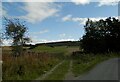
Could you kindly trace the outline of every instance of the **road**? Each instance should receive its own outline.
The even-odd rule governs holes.
[[[110,59],[99,64],[92,69],[92,70],[87,73],[76,78],[76,80],[118,80],[118,71],[119,73],[118,68],[118,63],[120,66],[120,59],[116,58],[112,58],[114,59]]]

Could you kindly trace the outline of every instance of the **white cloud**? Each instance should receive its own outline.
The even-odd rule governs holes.
[[[109,5],[117,5],[117,4],[119,0],[2,0],[2,2],[72,2],[76,4],[77,5],[82,5],[89,4],[91,2],[98,2],[99,3],[98,6]]]
[[[2,9],[3,15],[8,17],[11,18],[16,18],[23,19],[31,23],[41,22],[42,21],[50,17],[52,17],[57,16],[59,11],[60,11],[60,8],[61,6],[54,3],[48,2],[24,2],[24,4],[23,2],[24,6],[18,8],[18,10],[20,10],[26,12],[26,14],[25,15],[17,16],[11,16],[7,14],[7,11],[3,10],[5,9]]]
[[[90,0],[70,0],[77,5],[81,5],[82,4],[83,5],[91,3],[90,2]]]
[[[1,41],[3,42],[2,46],[10,46],[12,44],[12,40],[8,39],[10,40],[5,40]]]
[[[52,2],[56,0],[54,0],[4,0],[1,2]]]
[[[0,2],[0,19],[2,16],[2,4]]]
[[[98,5],[99,7],[104,5],[109,6],[109,5],[113,5],[113,6],[118,4],[119,0],[70,0],[77,5],[85,5],[90,3],[91,2],[98,2]]]
[[[32,34],[43,34],[48,32],[50,31],[46,29],[38,32],[32,32]]]
[[[1,11],[2,9],[1,16],[1,17],[4,16],[8,16],[7,11],[6,10],[2,8]]]
[[[2,2],[13,2],[13,0],[3,0],[5,1],[2,0]]]
[[[72,15],[68,15],[64,17],[63,16],[62,21],[66,22],[64,21],[71,21],[76,22],[80,22],[80,24],[84,24],[87,20],[89,18],[82,18],[76,17],[72,17]]]
[[[37,36],[33,35],[30,37],[32,38],[32,42],[28,43],[30,44],[34,44],[32,45],[39,43],[45,43],[54,42],[67,41],[74,41],[76,40],[71,37],[63,38],[61,36],[61,39],[59,39],[53,40],[55,39],[51,40],[45,39],[41,39],[36,35]],[[63,33],[63,35],[64,35],[64,34]]]
[[[62,18],[63,21],[67,21],[71,20],[72,15],[68,15]]]
[[[89,18],[83,18],[75,17],[77,18],[72,18],[72,21],[76,22],[80,22],[79,23],[84,25],[88,19]],[[89,19],[93,21],[97,21],[101,19],[103,19],[103,20],[107,18],[108,17],[90,17]]]
[[[77,18],[72,18],[72,21],[75,22],[79,22],[81,24],[85,24],[85,22],[86,22],[88,18],[83,18],[75,17]]]
[[[67,38],[69,39],[64,39],[54,40],[51,42],[55,42],[66,41],[75,41],[75,39]]]
[[[87,20],[88,20],[88,18],[72,17],[72,15],[68,15],[62,18],[62,21],[66,22],[65,21],[72,21],[72,22],[77,22],[83,25],[86,23]],[[92,21],[97,21],[101,19],[105,20],[106,18],[108,18],[108,17],[89,17],[90,20],[92,20]],[[115,16],[112,17],[119,18]],[[66,18],[67,20],[64,19]],[[69,18],[68,16],[70,16]],[[67,17],[68,17],[68,18]]]
[[[62,38],[66,36],[66,34],[64,33],[62,34],[58,35]]]
[[[25,5],[22,9],[27,12],[27,15],[23,16],[22,17],[22,18],[27,20],[28,21],[32,23],[39,22],[40,22],[48,18],[49,17],[56,15],[59,10],[60,9],[55,8],[58,6],[53,3],[39,3],[31,2],[33,3],[29,2],[27,2],[23,4],[25,4]]]
[[[117,5],[119,0],[100,0],[98,6],[102,6],[105,5],[109,6],[110,5]]]

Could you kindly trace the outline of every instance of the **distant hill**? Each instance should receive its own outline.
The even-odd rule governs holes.
[[[53,47],[58,46],[80,46],[80,41],[63,41],[59,42],[55,42],[45,43],[41,43],[34,45],[25,45],[27,48],[28,46],[32,49],[38,46],[42,46],[41,45]]]
[[[24,48],[28,48],[32,49],[38,46],[44,46],[42,45],[47,46],[53,47],[60,46],[69,46],[67,47],[72,46],[80,46],[80,41],[62,41],[60,42],[55,42],[45,43],[41,43],[33,45],[30,44],[24,45]],[[2,49],[5,50],[11,50],[13,48],[10,46],[3,46]]]

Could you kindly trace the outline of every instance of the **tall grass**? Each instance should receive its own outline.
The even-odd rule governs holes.
[[[51,54],[43,52],[44,53],[40,52],[42,53],[31,54],[25,53],[22,55],[18,57],[13,57],[11,53],[7,52],[9,53],[4,53],[4,50],[3,53],[3,67],[2,65],[3,71],[3,80],[32,80],[36,78],[45,73],[53,67],[59,62],[62,60],[57,56],[56,55],[58,54]]]
[[[25,53],[18,57],[13,57],[11,51],[9,50],[4,49],[3,52],[3,80],[32,80],[37,78],[41,76],[51,69],[52,68],[57,64],[62,61],[62,60],[67,58],[68,56],[64,55],[67,54],[71,54],[73,50],[78,50],[78,46],[77,48],[75,47],[71,47],[73,48],[69,47],[69,48],[65,46],[55,47],[43,46],[39,46],[37,47],[33,48],[35,49],[27,50],[30,52],[28,53],[25,52]],[[66,68],[67,71],[67,65],[64,65]],[[57,71],[61,70],[62,71],[61,69],[57,70]],[[60,78],[62,77],[61,75]],[[63,67],[59,67],[61,68]]]

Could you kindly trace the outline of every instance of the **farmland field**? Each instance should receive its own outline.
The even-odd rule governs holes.
[[[110,58],[118,57],[118,54],[113,53],[109,54],[101,54],[97,55],[91,54],[83,54],[85,53],[77,54],[73,54],[73,52],[80,51],[79,47],[77,46],[56,46],[52,47],[43,45],[42,46],[38,46],[32,49],[28,49],[27,52],[24,52],[23,55],[22,55],[18,57],[13,57],[11,53],[11,49],[7,47],[7,49],[3,48],[3,80],[35,80],[33,79],[41,80],[43,75],[44,77],[43,81],[44,80],[63,80],[68,78],[65,78],[68,71],[69,69],[72,73],[73,77],[76,77],[85,72],[90,70],[92,68],[97,64],[102,61],[107,60]],[[70,68],[70,64],[71,60],[73,63],[71,67]],[[58,64],[61,63],[60,65]]]
[[[37,46],[39,47],[35,47],[35,48],[31,50],[37,52],[41,52],[54,53],[67,53],[72,52],[78,50],[79,50],[79,46],[69,46],[71,47],[65,46],[58,46],[54,47],[46,46]]]
[[[12,79],[21,80],[26,80],[37,79],[35,78],[39,77],[47,72],[60,62],[67,58],[67,56],[70,56],[71,50],[79,50],[79,47],[65,47],[67,46],[56,47],[52,48],[54,47],[44,46],[39,46],[33,49],[27,51],[31,51],[27,53],[25,52],[22,56],[18,57],[13,57],[10,52],[11,52],[9,48],[9,51],[7,47],[6,51],[4,47],[3,52],[3,63],[4,61],[3,66],[3,80],[14,80]]]

